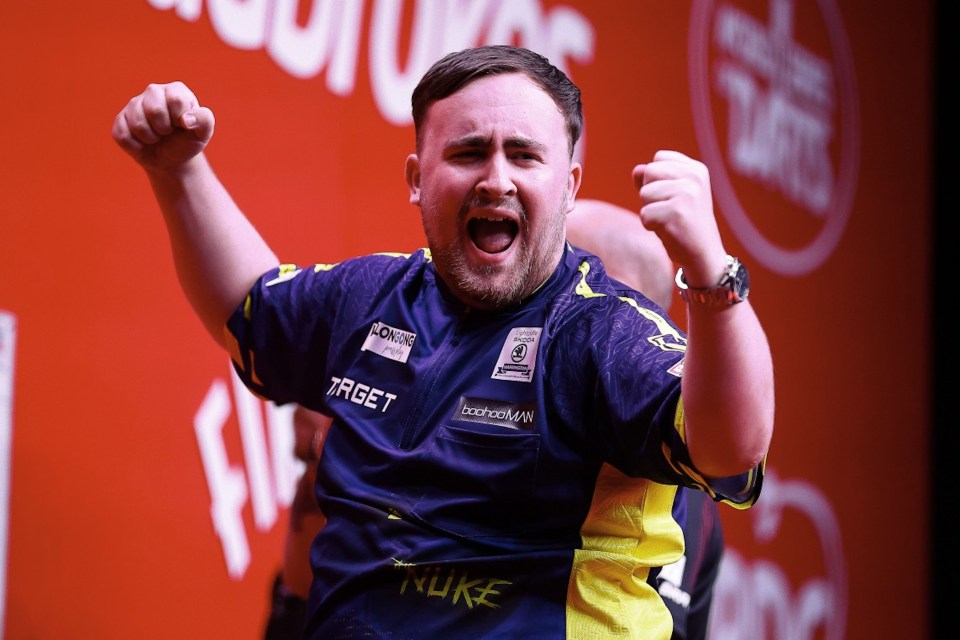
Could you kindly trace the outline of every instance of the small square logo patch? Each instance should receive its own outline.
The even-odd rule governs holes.
[[[538,348],[542,327],[514,327],[508,335],[502,347],[498,360],[491,377],[494,379],[530,382],[534,373]]]

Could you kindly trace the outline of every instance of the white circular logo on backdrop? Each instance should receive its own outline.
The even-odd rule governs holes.
[[[859,126],[857,93],[852,58],[839,12],[833,1],[799,2],[793,0],[694,1],[689,36],[689,75],[694,123],[703,158],[710,169],[718,209],[730,225],[734,234],[754,257],[772,271],[789,276],[802,276],[815,270],[831,255],[843,234],[851,212],[859,167]]]

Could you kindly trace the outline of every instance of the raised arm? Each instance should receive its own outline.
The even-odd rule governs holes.
[[[242,212],[213,171],[203,151],[213,135],[215,120],[212,111],[200,105],[192,91],[180,81],[167,84],[150,84],[143,93],[131,99],[115,118],[112,131],[113,138],[146,172],[164,217],[179,281],[190,303],[212,337],[220,344],[224,344],[223,325],[257,278],[279,262],[273,252]]]
[[[767,339],[750,301],[719,308],[690,303],[686,305],[688,342],[682,381],[682,394],[685,413],[685,430],[691,457],[700,471],[714,477],[736,475],[756,465],[767,452],[772,437],[774,420],[774,384],[772,359]],[[726,255],[714,214],[709,175],[706,165],[675,151],[658,151],[650,163],[637,165],[632,173],[641,199],[641,222],[660,237],[671,259],[682,267],[688,285],[694,289],[717,286],[726,265]]]

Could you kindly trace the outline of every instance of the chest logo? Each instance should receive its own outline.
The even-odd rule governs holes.
[[[401,330],[380,322],[374,322],[362,346],[360,351],[370,351],[379,355],[398,362],[406,363],[416,337],[415,333]]]
[[[501,349],[498,360],[491,377],[495,379],[528,382],[532,380],[535,369],[538,346],[542,329],[541,327],[514,327],[510,331]]]
[[[461,397],[452,417],[457,420],[495,425],[515,430],[531,430],[534,425],[536,410],[536,403],[518,404],[496,400],[465,397]]]

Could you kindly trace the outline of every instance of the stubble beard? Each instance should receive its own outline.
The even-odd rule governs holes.
[[[442,257],[446,262],[450,276],[459,292],[485,308],[502,308],[519,302],[527,296],[532,289],[528,284],[532,269],[529,246],[527,242],[520,242],[518,249],[518,259],[514,265],[482,265],[478,267],[471,265],[458,246],[453,245],[443,250]]]
[[[540,252],[536,253],[525,238],[529,238],[526,212],[520,211],[520,237],[514,241],[520,244],[514,248],[516,259],[507,265],[474,265],[469,262],[459,243],[470,242],[469,238],[460,238],[444,247],[437,247],[428,236],[434,261],[442,276],[461,299],[469,300],[480,308],[499,309],[520,303],[540,287],[556,269],[557,253],[553,247],[564,245],[565,231],[562,212],[558,214],[559,223],[547,231],[539,241]],[[564,203],[558,207],[558,212],[563,211]]]

